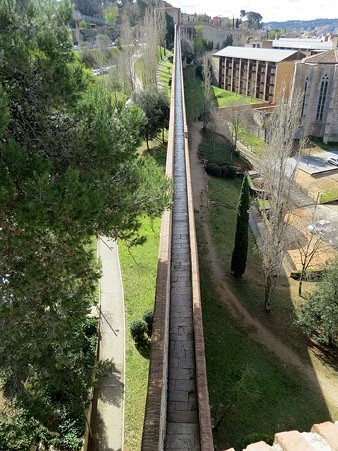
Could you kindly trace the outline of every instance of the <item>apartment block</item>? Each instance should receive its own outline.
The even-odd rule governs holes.
[[[255,48],[228,46],[213,55],[214,62],[218,60],[218,67],[215,74],[217,82],[219,87],[242,95],[249,96],[266,101],[270,103],[277,103],[281,97],[288,98],[290,93],[295,61],[302,59],[305,55],[298,51],[268,49],[264,48]]]

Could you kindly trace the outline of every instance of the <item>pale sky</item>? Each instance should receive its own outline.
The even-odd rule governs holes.
[[[205,13],[212,17],[218,15],[232,18],[233,16],[238,17],[240,10],[252,11],[260,13],[263,17],[263,22],[293,20],[309,20],[319,18],[338,18],[338,4],[336,0],[262,0],[242,0],[239,2],[233,2],[225,0],[172,0],[170,3],[174,6],[180,8],[182,12],[189,13]]]

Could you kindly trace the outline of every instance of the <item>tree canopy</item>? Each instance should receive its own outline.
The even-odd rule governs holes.
[[[239,277],[243,275],[246,268],[248,245],[249,210],[250,204],[249,182],[246,174],[243,178],[243,180],[237,210],[237,218],[234,249],[232,254],[231,269],[235,277]]]
[[[134,99],[137,105],[144,111],[147,121],[143,126],[141,130],[143,135],[147,142],[148,147],[149,149],[149,140],[154,139],[161,130],[169,127],[169,117],[170,111],[168,98],[164,92],[156,89],[145,89],[135,94]]]
[[[248,28],[256,29],[260,29],[262,28],[262,24],[261,22],[263,18],[259,13],[251,11],[246,12],[241,10],[241,14],[244,12],[244,18],[245,16],[247,20]]]
[[[0,344],[0,371],[5,395],[10,402],[13,415],[0,415],[0,430],[7,431],[10,427],[19,428],[22,434],[28,433],[21,418],[29,417],[35,429],[29,433],[31,442],[21,446],[13,434],[0,434],[0,449],[26,449],[39,442],[65,449],[78,449],[83,428],[84,413],[94,362],[96,326],[87,314],[95,301],[96,285],[100,272],[95,262],[90,244],[93,235],[103,234],[137,243],[140,214],[158,216],[169,201],[170,185],[153,159],[140,156],[137,151],[141,130],[146,122],[145,114],[136,106],[128,108],[113,101],[112,96],[99,85],[74,57],[68,27],[72,8],[68,1],[9,0],[0,4],[0,252],[0,327],[3,335]]]
[[[338,283],[338,260],[328,267],[321,282],[319,282],[316,290],[306,298],[305,302],[297,312],[297,322],[308,336],[319,342],[329,346],[338,345],[338,293],[337,289]]]

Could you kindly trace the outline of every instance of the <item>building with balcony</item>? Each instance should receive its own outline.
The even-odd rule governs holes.
[[[291,50],[279,50],[271,49],[228,46],[213,55],[214,65],[213,63],[214,74],[219,87],[239,94],[252,97],[272,103],[278,103],[281,97],[288,98],[290,92],[295,62],[301,60],[305,55],[299,51]]]

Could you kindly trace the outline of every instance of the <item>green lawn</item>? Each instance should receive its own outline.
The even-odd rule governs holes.
[[[241,142],[247,147],[255,153],[259,155],[259,154],[267,148],[267,143],[263,140],[249,132],[249,131],[242,127],[241,127],[239,131],[239,141]]]
[[[228,106],[232,104],[246,105],[260,103],[264,103],[263,101],[255,98],[249,97],[234,93],[235,92],[225,90],[215,86],[212,86],[213,95],[215,100],[216,107],[224,107]]]
[[[210,162],[215,162],[222,166],[223,165],[229,165],[238,167],[238,169],[242,169],[243,171],[249,169],[249,165],[241,157],[239,153],[233,150],[233,145],[228,139],[221,135],[213,133],[208,129],[204,134],[204,138],[202,143],[199,148],[199,152],[200,158],[207,160]]]
[[[324,405],[320,400],[320,394],[313,391],[297,377],[293,369],[282,364],[261,346],[248,338],[245,332],[232,319],[213,291],[207,265],[202,261],[200,266],[202,277],[201,284],[208,381],[210,399],[214,420],[219,425],[214,434],[216,449],[226,449],[231,446],[240,451],[249,443],[270,438],[278,431],[297,429],[308,431],[313,423],[327,420],[328,416]]]
[[[125,416],[125,447],[130,451],[141,449],[142,430],[147,388],[149,361],[137,351],[131,338],[129,330],[130,323],[134,320],[141,319],[145,311],[152,309],[154,304],[159,238],[160,220],[151,221],[146,218],[142,220],[141,232],[148,238],[144,245],[133,248],[129,252],[125,243],[119,243],[119,252],[121,264],[125,299],[126,317],[126,393]]]
[[[203,96],[202,83],[200,79],[195,76],[195,67],[187,67],[184,71],[184,77],[185,99],[185,104],[186,108],[187,120],[197,120],[203,111]]]
[[[166,61],[161,63],[159,67],[160,69],[160,74],[159,78],[161,85],[167,89],[168,95],[170,91],[170,88],[169,83],[172,77],[172,71],[173,65],[170,61]],[[171,55],[172,55],[172,53],[167,51],[166,55],[167,57]]]
[[[205,259],[200,257],[201,285],[209,392],[214,419],[218,425],[215,431],[215,440],[218,450],[233,446],[238,450],[248,443],[271,437],[278,431],[296,429],[307,431],[313,423],[330,419],[329,413],[318,386],[309,387],[308,382],[303,380],[295,370],[282,363],[263,347],[248,337],[249,331],[230,317],[227,310],[214,291],[208,264]],[[208,181],[209,209],[208,219],[219,260],[224,270],[225,280],[251,313],[260,320],[303,358],[304,362],[310,364],[307,351],[308,342],[293,323],[294,315],[292,297],[297,287],[297,282],[284,280],[274,294],[273,309],[269,316],[265,313],[263,304],[264,286],[259,256],[253,236],[249,233],[249,247],[247,269],[243,279],[235,279],[230,276],[230,264],[234,241],[236,222],[236,209],[242,179],[222,179],[209,177]],[[200,255],[205,256],[207,252],[202,235],[198,233]],[[210,142],[202,144],[201,149],[210,147]]]

